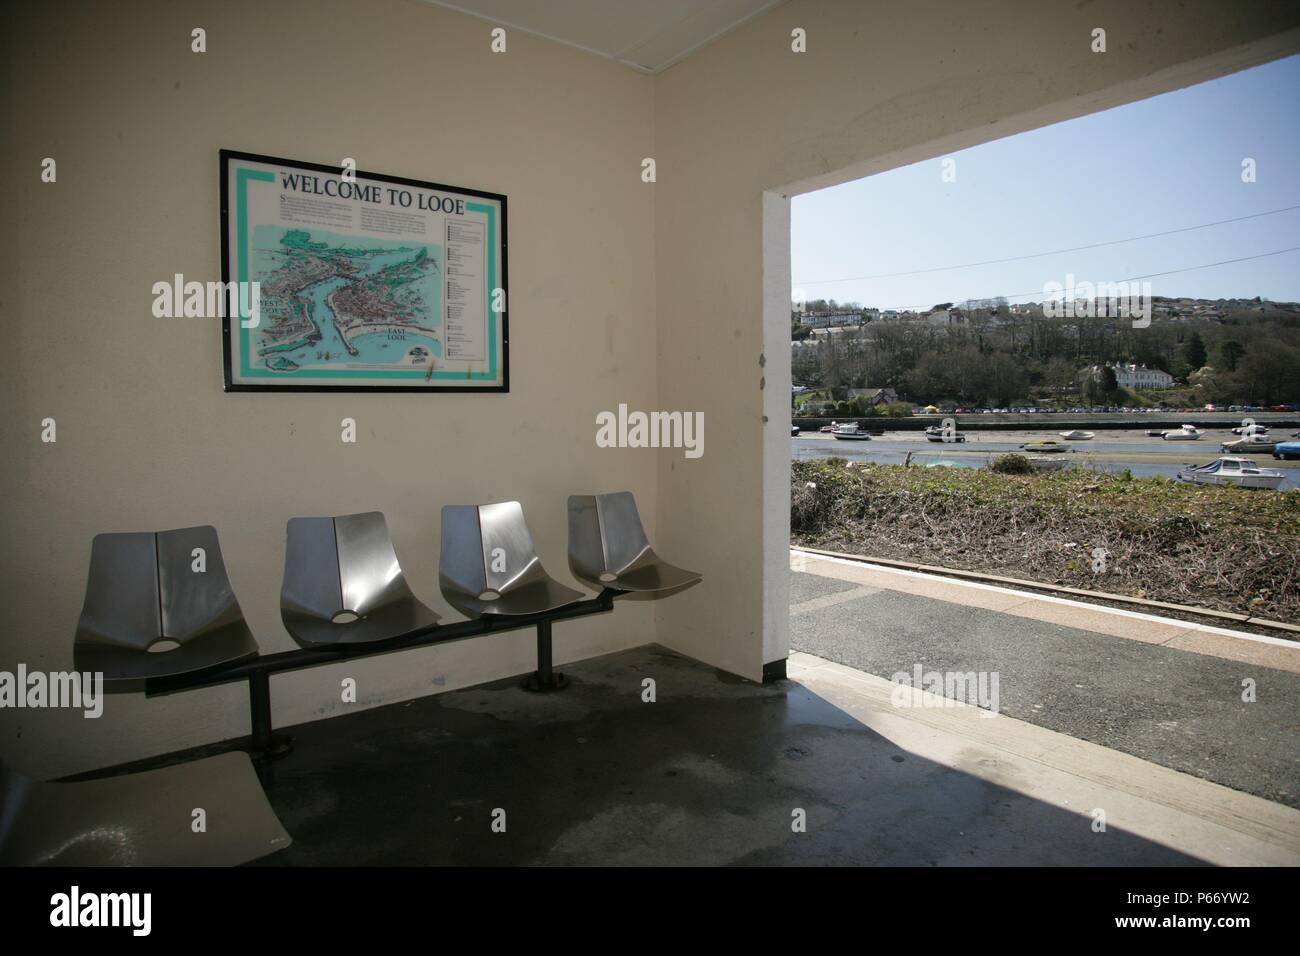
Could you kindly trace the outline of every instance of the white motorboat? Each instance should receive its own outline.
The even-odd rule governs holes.
[[[1267,426],[1255,424],[1257,425],[1239,426],[1231,429],[1233,434],[1241,435],[1256,434],[1266,434],[1269,430]]]
[[[1162,437],[1166,441],[1175,441],[1198,440],[1202,437],[1203,432],[1195,426],[1184,424],[1180,429],[1165,431]]]
[[[801,431],[800,426],[792,423],[791,428],[791,436],[795,437],[799,436]]]
[[[924,432],[927,440],[932,442],[947,443],[964,443],[967,438],[953,427],[946,430],[942,427],[933,425],[927,427]]]
[[[870,434],[865,430],[860,428],[858,422],[851,422],[836,426],[832,433],[833,437],[838,440],[863,441],[871,440]]]
[[[1074,441],[1081,440],[1089,440],[1095,437],[1094,433],[1081,430],[1073,430],[1059,433],[1063,439]]]
[[[1244,488],[1277,490],[1285,478],[1283,471],[1260,467],[1249,459],[1233,456],[1225,456],[1207,464],[1198,466],[1188,465],[1178,472],[1178,479],[1198,484],[1239,486]]]
[[[1266,435],[1248,434],[1236,439],[1221,443],[1221,450],[1237,454],[1250,453],[1272,453],[1276,448],[1278,441]]]

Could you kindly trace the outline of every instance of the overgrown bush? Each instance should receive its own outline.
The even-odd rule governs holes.
[[[1083,470],[1008,475],[985,469],[913,468],[830,460],[792,463],[791,532],[796,544],[1146,597],[1300,623],[1300,491],[1254,492],[1243,489],[1184,485],[1166,478],[1106,474]],[[1101,551],[1103,572],[1093,571]]]
[[[991,461],[989,466],[992,471],[1002,474],[1031,474],[1034,470],[1032,464],[1026,456],[1014,453],[1010,453],[995,458]]]

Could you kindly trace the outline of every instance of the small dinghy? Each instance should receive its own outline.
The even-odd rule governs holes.
[[[1260,467],[1248,459],[1240,457],[1222,457],[1213,462],[1199,466],[1187,465],[1176,475],[1180,480],[1203,485],[1237,486],[1245,488],[1277,490],[1285,478],[1284,472],[1273,469]]]
[[[1247,426],[1239,426],[1231,429],[1232,433],[1244,436],[1250,434],[1266,434],[1269,430],[1267,426],[1263,425],[1251,425]]]
[[[865,441],[870,440],[871,436],[866,430],[860,428],[857,422],[851,422],[836,426],[832,434],[836,440]]]
[[[1199,440],[1204,433],[1193,425],[1184,425],[1179,429],[1167,431],[1163,433],[1163,440],[1168,441],[1178,441]]]
[[[1145,435],[1149,437],[1163,438],[1166,430],[1160,429],[1146,430]]]
[[[1049,454],[1062,453],[1068,450],[1068,447],[1061,442],[1054,439],[1046,439],[1038,441],[1022,444],[1020,447],[1025,450],[1040,453],[1045,453]]]
[[[1078,430],[1073,430],[1059,433],[1063,439],[1073,441],[1090,440],[1095,437],[1093,432]]]

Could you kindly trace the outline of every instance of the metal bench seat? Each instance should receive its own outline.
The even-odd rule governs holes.
[[[108,689],[125,689],[151,677],[189,673],[255,656],[259,649],[246,624],[228,578],[215,529],[209,525],[161,532],[107,533],[94,537],[84,603],[74,640],[74,662],[79,671],[102,672]]]
[[[569,566],[576,578],[595,587],[645,593],[668,591],[696,583],[703,578],[700,574],[673,565],[659,558],[650,546],[641,523],[633,495],[629,491],[599,495],[570,496],[568,500]]]
[[[291,841],[268,801],[247,753],[232,752],[159,769],[79,782],[37,782],[0,763],[0,865],[113,866],[230,866],[245,863],[289,846]],[[206,832],[193,831],[193,809],[202,808],[206,818]]]
[[[399,565],[384,516],[379,511],[345,516],[292,518],[288,521],[285,566],[281,595],[281,617],[287,631],[303,647],[339,646],[394,640],[436,624],[440,617],[413,595]]]
[[[442,592],[447,602],[471,619],[488,615],[523,616],[547,612],[584,599],[584,594],[553,579],[544,569],[537,555],[519,501],[511,501],[486,505],[446,506],[442,509],[441,531],[440,582]]]

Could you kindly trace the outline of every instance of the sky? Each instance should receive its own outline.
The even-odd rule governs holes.
[[[1098,248],[973,267],[886,278],[854,278],[975,263],[1084,246],[1300,206],[1300,55],[1181,90],[949,154],[955,161],[955,182],[944,182],[940,157],[792,199],[792,298],[851,300],[873,307],[926,309],[935,303],[1004,296],[1013,302],[1042,301],[1045,283],[1118,281],[1300,246],[1300,208],[1248,220]],[[1222,298],[1259,296],[1277,301],[1300,301],[1300,252],[1295,252],[1150,279],[1152,295]],[[1256,182],[1242,182],[1242,160],[1254,158]]]

